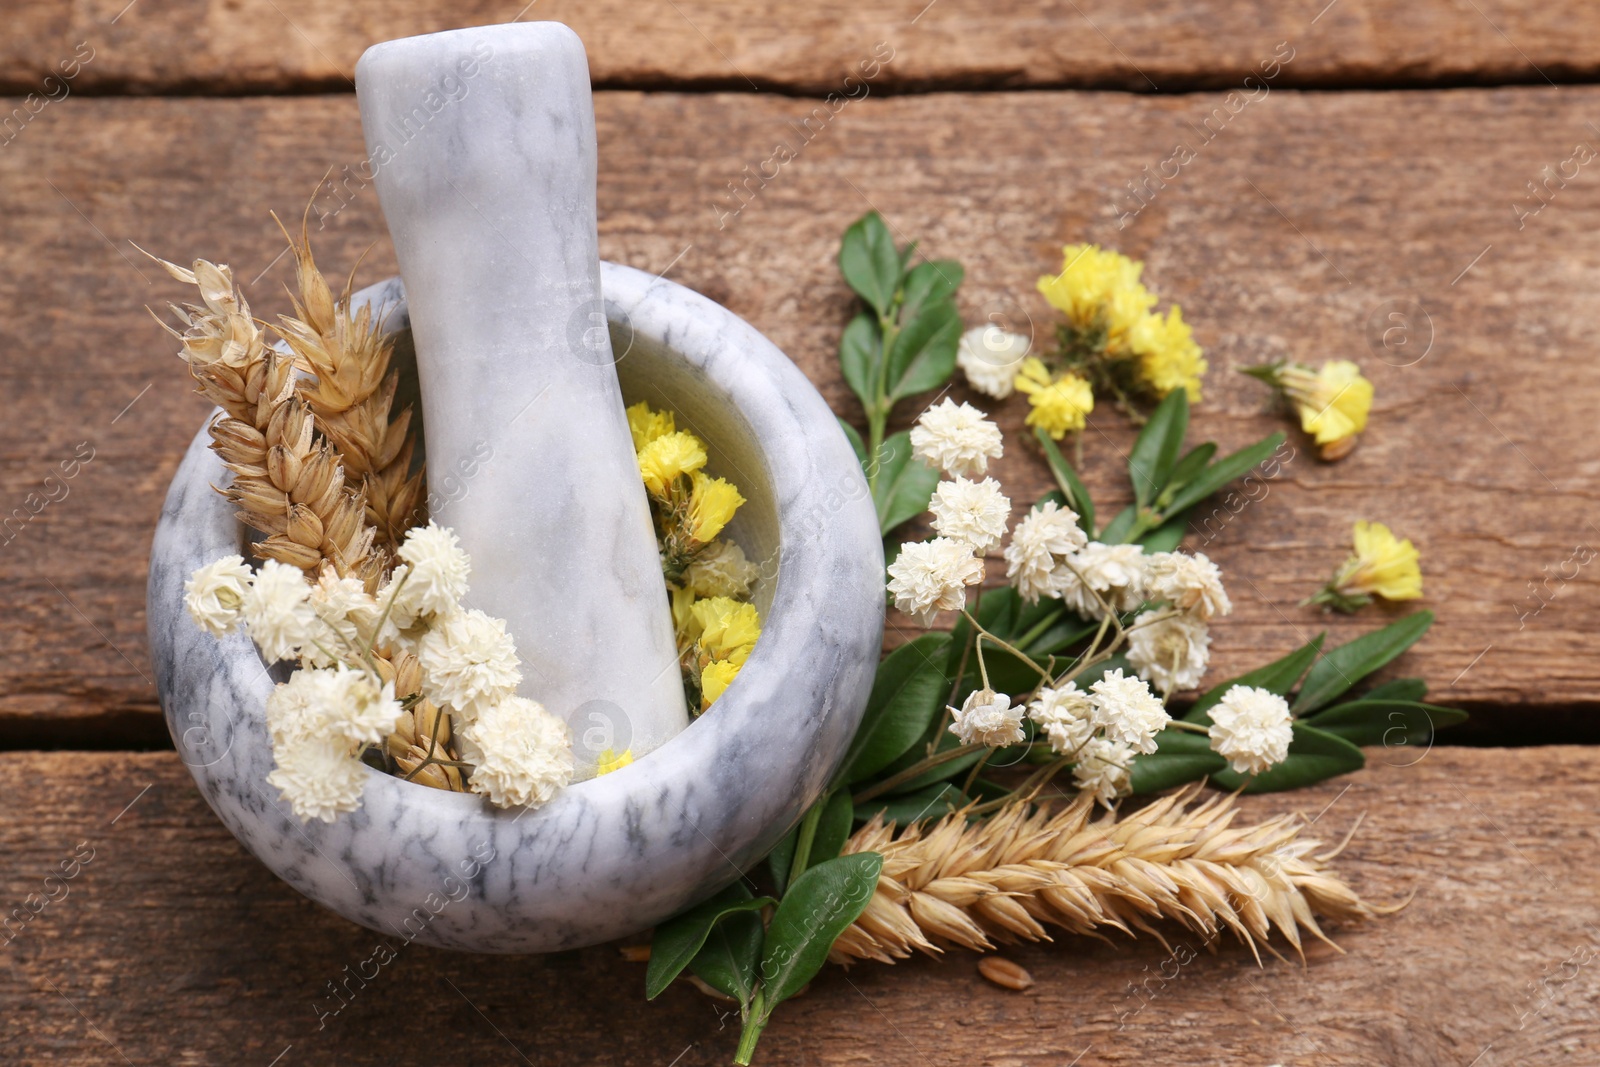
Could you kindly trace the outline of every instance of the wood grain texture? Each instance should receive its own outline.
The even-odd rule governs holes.
[[[0,90],[62,92],[44,81],[71,59],[92,56],[71,84],[82,91],[229,94],[316,90],[348,91],[357,57],[372,43],[403,36],[522,18],[564,20],[584,36],[596,81],[605,87],[762,89],[818,95],[836,91],[879,41],[889,44],[896,57],[874,85],[885,91],[1041,87],[1112,88],[1146,92],[1238,86],[1287,42],[1295,51],[1278,84],[1321,87],[1528,83],[1591,79],[1600,68],[1595,11],[1580,0],[1547,3],[1343,0],[1283,4],[1265,0],[1147,0],[1132,4],[1101,0],[1046,5],[1019,0],[897,0],[868,5],[836,0],[780,6],[759,0],[417,0],[90,0],[66,5],[52,0],[16,0],[7,9],[7,32],[0,44]]]
[[[1152,941],[1069,939],[1005,951],[1037,980],[1026,995],[998,989],[978,977],[974,955],[823,972],[805,995],[780,1008],[757,1063],[909,1065],[1178,1065],[1228,1063],[1318,1065],[1575,1065],[1600,1057],[1600,1030],[1592,1006],[1600,991],[1600,862],[1592,813],[1600,796],[1600,755],[1589,749],[1435,750],[1414,764],[1415,754],[1373,751],[1369,769],[1294,795],[1244,798],[1245,819],[1298,809],[1317,819],[1316,836],[1336,842],[1363,812],[1367,818],[1336,867],[1362,893],[1381,903],[1416,898],[1396,916],[1332,931],[1344,955],[1321,945],[1308,952],[1308,965],[1270,959],[1260,968],[1240,945],[1222,941],[1211,955],[1193,935],[1172,934],[1173,955]],[[0,763],[0,785],[19,803],[0,829],[0,902],[7,916],[53,895],[32,920],[13,919],[0,984],[0,1026],[8,1063],[139,1064],[604,1064],[610,1067],[707,1067],[731,1061],[737,1030],[724,1008],[682,983],[644,1003],[642,965],[624,962],[615,945],[542,957],[472,957],[431,950],[351,925],[299,896],[248,856],[211,814],[173,754],[20,754]],[[73,878],[45,882],[75,856],[90,856]],[[382,944],[397,957],[382,967],[367,962]],[[328,986],[350,981],[341,1001]]]
[[[1063,240],[1100,240],[1148,260],[1147,281],[1184,308],[1213,364],[1192,431],[1234,449],[1287,425],[1236,367],[1280,356],[1359,359],[1378,386],[1373,425],[1353,457],[1332,467],[1313,460],[1298,432],[1282,476],[1198,518],[1195,539],[1228,573],[1238,613],[1215,628],[1215,679],[1288,651],[1326,625],[1340,639],[1377,627],[1391,612],[1331,619],[1297,606],[1344,556],[1353,519],[1381,519],[1419,543],[1435,628],[1400,666],[1433,681],[1435,699],[1482,709],[1479,721],[1511,743],[1537,740],[1550,722],[1587,727],[1600,700],[1600,610],[1592,569],[1565,563],[1596,538],[1593,479],[1600,465],[1592,417],[1600,392],[1588,351],[1600,304],[1600,184],[1583,168],[1520,228],[1513,208],[1544,165],[1559,166],[1589,137],[1600,90],[1572,88],[1395,94],[1274,92],[1233,116],[1208,144],[1195,133],[1224,98],[1047,93],[905,97],[856,102],[805,132],[813,102],[743,95],[601,94],[599,98],[601,254],[661,272],[730,306],[787,350],[845,418],[861,414],[838,376],[833,349],[851,304],[833,263],[840,231],[870,206],[882,209],[902,238],[968,266],[959,303],[971,324],[993,316],[1046,336],[1050,321],[1033,281],[1057,266]],[[336,194],[318,180],[362,158],[353,96],[211,101],[70,99],[51,107],[0,154],[0,344],[8,416],[0,426],[0,514],[23,514],[0,549],[0,587],[9,615],[0,630],[0,735],[14,743],[120,744],[118,730],[158,735],[143,635],[144,563],[162,496],[183,447],[205,415],[146,307],[184,297],[129,242],[180,260],[202,255],[233,263],[260,316],[284,311],[289,265],[268,209],[293,217],[317,191],[312,235],[326,269],[376,280],[395,269],[374,193],[356,183]],[[1125,495],[1126,421],[1109,409],[1096,413],[1084,442],[1086,478],[1104,507]],[[1124,184],[1167,157],[1182,137],[1196,156],[1134,216]],[[1040,457],[1015,443],[997,470],[1020,506],[1048,486]],[[1369,346],[1368,333],[1399,302],[1413,301],[1408,346]],[[49,475],[87,446],[67,496],[31,514]],[[995,408],[1006,427],[1018,427],[1026,404],[1017,396]],[[796,158],[752,178],[781,141]]]

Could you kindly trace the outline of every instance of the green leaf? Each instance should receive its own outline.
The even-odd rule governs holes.
[[[760,971],[764,1004],[767,1011],[802,989],[821,968],[834,941],[859,916],[873,897],[882,867],[882,855],[868,851],[839,857],[807,869],[791,886],[774,913],[766,934]]]
[[[1099,540],[1106,544],[1120,544],[1126,541],[1127,535],[1131,532],[1137,516],[1135,509],[1130,505],[1116,514],[1111,521],[1100,533]]]
[[[1259,775],[1248,779],[1229,768],[1216,774],[1212,779],[1219,787],[1231,790],[1243,786],[1246,793],[1275,792],[1303,787],[1362,767],[1365,761],[1361,750],[1349,741],[1300,722],[1292,723],[1293,735],[1287,759]]]
[[[934,491],[940,480],[940,473],[928,467],[913,455],[908,430],[892,434],[884,443],[877,461],[881,464],[875,492],[875,503],[882,533],[886,535],[895,528],[926,511]]]
[[[672,982],[699,952],[712,928],[724,915],[759,910],[762,906],[775,903],[770,897],[754,897],[742,882],[736,882],[708,900],[687,910],[657,926],[652,940],[651,955],[646,976],[646,999],[654,999]]]
[[[1174,550],[1181,542],[1188,532],[1189,512],[1185,511],[1173,514],[1160,525],[1139,538],[1137,542],[1146,553],[1167,552]]]
[[[925,735],[932,721],[941,712],[949,684],[944,667],[951,635],[929,632],[896,649],[879,665],[865,714],[846,757],[840,781],[858,782],[871,776],[903,754]]]
[[[1158,497],[1169,481],[1187,430],[1188,416],[1188,402],[1186,390],[1178,389],[1169,394],[1154,411],[1136,440],[1129,457],[1128,466],[1137,508],[1142,508]]]
[[[902,300],[902,322],[908,322],[918,315],[924,305],[951,300],[964,279],[964,267],[956,260],[937,260],[922,263],[911,269],[905,276]]]
[[[839,855],[851,832],[853,815],[853,810],[848,790],[839,789],[829,796],[818,823],[807,863],[808,867],[834,858]]]
[[[841,418],[837,420],[846,438],[849,442],[859,462],[865,471],[867,456],[867,449],[859,433],[851,424]]]
[[[1090,537],[1094,537],[1095,513],[1093,503],[1087,490],[1071,466],[1064,457],[1056,443],[1043,429],[1035,428],[1035,436],[1042,446],[1048,463],[1068,506],[1079,514],[1079,525]]]
[[[1464,722],[1468,717],[1465,712],[1457,709],[1403,700],[1369,698],[1335,705],[1319,712],[1310,720],[1315,728],[1341,737],[1358,746],[1382,745],[1390,747],[1431,742],[1436,730]]]
[[[869,820],[874,814],[881,812],[884,820],[903,828],[922,820],[939,818],[965,805],[969,800],[955,785],[945,782],[902,795],[875,798],[854,808],[854,818],[861,821]]]
[[[962,323],[955,305],[946,299],[926,305],[916,317],[908,321],[894,339],[888,355],[888,396],[892,401],[939,387],[949,380],[955,368]]]
[[[1174,467],[1168,480],[1166,492],[1175,492],[1191,482],[1206,468],[1217,449],[1215,442],[1207,442],[1196,447],[1180,459]]]
[[[784,892],[797,845],[799,830],[798,823],[772,850],[766,858],[776,892],[780,895]]]
[[[1239,677],[1223,682],[1202,694],[1184,717],[1188,721],[1209,725],[1211,721],[1207,711],[1216,705],[1232,686],[1242,685],[1260,688],[1285,697],[1295,686],[1317,656],[1326,637],[1324,632],[1300,648],[1273,662]]]
[[[852,289],[882,317],[887,316],[893,304],[901,276],[901,260],[888,227],[877,211],[868,213],[847,228],[842,239],[838,260],[840,272]]]
[[[739,1001],[742,1008],[748,1008],[756,987],[765,931],[760,915],[750,912],[728,914],[712,928],[703,947],[689,964],[689,969],[710,986]]]
[[[1433,623],[1433,612],[1424,610],[1404,618],[1378,631],[1367,634],[1330,651],[1312,667],[1292,708],[1297,715],[1305,715],[1328,704],[1365,677],[1393,660],[1418,640]]]
[[[1086,690],[1101,679],[1109,672],[1120,669],[1127,675],[1132,673],[1130,665],[1125,655],[1118,653],[1104,661],[1088,668],[1074,680],[1079,689]]]
[[[1158,791],[1215,774],[1228,766],[1228,762],[1211,750],[1209,738],[1181,730],[1169,728],[1157,735],[1157,752],[1136,756],[1130,769],[1131,788],[1134,795]]]
[[[876,391],[881,372],[882,346],[877,322],[868,313],[861,313],[851,320],[841,335],[839,350],[839,361],[844,379],[868,412],[872,412],[878,402]]]
[[[1282,444],[1285,438],[1280,431],[1255,444],[1230,454],[1212,465],[1175,493],[1166,510],[1169,514],[1191,507],[1227,484],[1241,477],[1271,456]]]
[[[1415,702],[1422,701],[1427,692],[1427,683],[1421,678],[1397,678],[1376,686],[1362,695],[1361,700],[1393,700]]]

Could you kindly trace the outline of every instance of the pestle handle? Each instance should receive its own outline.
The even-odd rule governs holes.
[[[506,620],[523,663],[522,694],[538,700],[572,727],[579,777],[591,776],[603,748],[642,756],[688,725],[671,619],[647,498],[639,476],[600,299],[596,213],[596,140],[587,60],[580,38],[563,24],[544,22],[465,29],[387,42],[367,50],[356,68],[358,99],[375,181],[408,295],[422,394],[429,481],[443,485],[469,456],[477,465],[470,482],[433,517],[455,529],[474,563],[469,604]]]

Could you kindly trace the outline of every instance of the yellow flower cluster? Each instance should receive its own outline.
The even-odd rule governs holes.
[[[1208,363],[1176,304],[1164,315],[1154,310],[1158,298],[1141,283],[1143,264],[1119,253],[1091,245],[1067,245],[1063,251],[1063,269],[1057,274],[1039,278],[1038,291],[1064,315],[1057,375],[1038,358],[1023,362],[1014,386],[1027,394],[1034,410],[1027,423],[1044,428],[1056,438],[1081,429],[1096,390],[1110,390],[1123,405],[1138,397],[1159,399],[1180,388],[1198,402]]]
[[[650,496],[687,686],[702,712],[721,696],[743,665],[761,631],[757,608],[735,598],[747,596],[757,571],[734,542],[717,540],[745,499],[734,484],[703,472],[709,456],[703,442],[692,433],[678,430],[672,412],[654,410],[641,401],[626,410],[643,482]]]
[[[655,500],[682,514],[681,528],[692,544],[704,545],[713,542],[745,500],[735,486],[723,479],[710,477],[701,472],[708,459],[704,444],[692,433],[676,430],[672,412],[654,412],[642,401],[629,408],[627,414],[641,475],[647,490]]]
[[[690,645],[685,658],[698,673],[702,711],[710,707],[735,679],[747,660],[761,632],[759,613],[754,605],[737,601],[727,597],[712,597],[693,601],[689,607],[683,638]]]

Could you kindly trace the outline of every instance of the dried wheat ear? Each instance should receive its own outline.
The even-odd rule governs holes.
[[[199,393],[225,411],[209,426],[214,446],[234,478],[223,491],[245,525],[267,536],[252,546],[255,556],[298,566],[312,579],[326,567],[359,579],[374,592],[388,569],[392,551],[409,527],[423,522],[423,474],[410,472],[413,448],[409,409],[391,413],[398,375],[389,367],[393,344],[380,335],[369,309],[350,312],[348,283],[340,303],[316,267],[303,233],[289,244],[296,258],[295,316],[283,316],[277,329],[289,346],[289,355],[273,349],[226,266],[198,259],[191,270],[157,259],[174,279],[198,287],[201,303],[171,307],[183,329],[162,325],[178,339]],[[436,761],[457,761],[448,715],[428,701],[416,700],[386,743],[387,754],[408,780],[457,792],[464,788],[460,769]],[[402,699],[420,693],[420,675],[414,657],[375,649],[379,672]]]
[[[1057,811],[1017,803],[986,820],[970,823],[958,812],[925,829],[913,826],[896,838],[893,827],[875,818],[849,839],[845,853],[877,851],[885,858],[877,890],[860,918],[834,943],[829,959],[842,964],[865,958],[889,963],[918,951],[935,954],[950,946],[984,951],[997,941],[1048,940],[1047,925],[1097,937],[1099,927],[1145,932],[1166,943],[1152,922],[1175,922],[1211,940],[1229,929],[1259,955],[1274,929],[1300,953],[1302,930],[1331,945],[1313,916],[1337,920],[1366,919],[1385,910],[1366,903],[1326,867],[1340,849],[1318,854],[1319,842],[1300,838],[1306,824],[1290,814],[1254,826],[1233,827],[1237,812],[1232,795],[1218,795],[1197,804],[1197,786],[1155,802],[1120,819],[1111,814],[1095,819],[1092,798],[1082,798]]]
[[[173,278],[197,286],[202,303],[171,308],[183,329],[164,327],[178,339],[199,393],[225,411],[209,426],[214,446],[234,478],[223,491],[247,526],[267,536],[252,547],[256,556],[297,566],[312,577],[327,560],[341,576],[355,576],[374,590],[385,569],[385,553],[375,545],[375,528],[366,521],[365,495],[349,485],[338,455],[328,441],[317,434],[312,410],[298,397],[294,358],[271,348],[227,268],[199,259],[191,270],[160,260]]]

